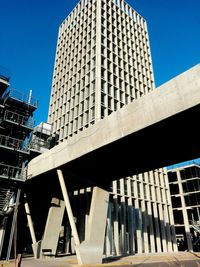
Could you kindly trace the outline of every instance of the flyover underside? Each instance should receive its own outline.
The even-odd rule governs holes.
[[[97,149],[61,166],[64,176],[67,182],[68,190],[72,191],[84,187],[95,185],[105,188],[109,187],[111,181],[128,176],[159,168],[200,157],[200,132],[198,124],[198,119],[200,116],[200,104],[191,108],[136,132]],[[51,186],[54,192],[58,184],[56,173],[56,169],[36,177],[27,181],[27,187],[40,184],[40,187],[45,188],[48,184],[48,192]]]

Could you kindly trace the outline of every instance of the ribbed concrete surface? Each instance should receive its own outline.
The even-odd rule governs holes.
[[[101,264],[83,265],[83,267],[102,266],[110,266],[115,267],[113,266],[132,267],[161,267],[200,267],[200,252],[196,253],[182,252],[177,253],[171,253],[163,254],[165,253],[159,254],[160,253],[154,254],[146,254],[124,257],[120,259],[116,260],[108,260],[107,263]],[[68,256],[70,257],[65,257],[53,259],[36,260],[32,258],[23,258],[22,260],[21,267],[78,267],[76,256]],[[0,266],[4,266],[15,267],[15,263],[13,261],[7,262],[0,261]]]

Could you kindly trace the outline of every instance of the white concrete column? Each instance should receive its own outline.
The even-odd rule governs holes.
[[[109,192],[97,187],[94,187],[93,190],[90,212],[88,226],[88,236],[86,240],[80,244],[79,248],[82,262],[82,264],[94,264],[101,263],[102,261],[105,236],[106,224],[108,208],[109,198]]]
[[[153,225],[152,212],[151,203],[149,200],[147,203],[147,210],[149,218],[149,222],[150,234],[150,251],[151,253],[155,253],[155,245],[154,232]]]
[[[142,219],[143,229],[143,233],[144,253],[148,253],[149,251],[148,235],[147,230],[147,220],[148,222],[147,216],[147,212],[145,204],[145,200],[146,196],[144,195],[145,189],[144,191],[144,186],[145,186],[143,182],[143,173],[141,176],[140,190],[141,194],[142,201],[141,199],[141,205]]]
[[[41,244],[41,246],[40,257],[44,256],[43,254],[43,250],[48,249],[52,250],[51,251],[50,254],[55,255],[56,255],[57,248],[59,237],[60,232],[63,218],[65,208],[64,201],[54,198],[53,198],[51,202],[51,206],[49,209],[47,220],[43,237]]]
[[[134,232],[135,218],[133,218],[134,214],[133,213],[132,193],[132,186],[131,188],[132,179],[129,178],[127,182],[127,186],[128,196],[128,224],[129,242],[129,253],[132,254],[135,252],[135,241]]]
[[[113,240],[112,231],[113,233],[112,228],[112,203],[109,203],[108,210],[107,224],[106,231],[105,249],[105,251],[106,256],[111,256],[112,254],[112,238]]]
[[[30,210],[29,205],[26,198],[25,199],[25,205],[24,203],[27,219],[30,231],[30,233],[32,241],[33,244],[37,242],[36,239],[35,233],[32,220]]]
[[[126,177],[125,179],[120,179],[120,193],[121,195],[120,200],[121,204],[120,202],[121,210],[120,208],[121,225],[121,253],[124,254],[125,254],[127,250],[126,237],[126,211],[125,196],[124,198],[125,192],[124,185]]]
[[[30,234],[31,235],[32,245],[34,256],[36,259],[38,256],[38,246],[36,238],[34,229],[30,211],[29,204],[28,205],[26,194],[24,194],[25,202],[25,204],[24,205],[27,218]]]
[[[114,212],[113,216],[114,224],[113,222],[114,234],[114,246],[116,254],[116,255],[120,255],[120,249],[119,242],[120,244],[119,235],[119,227],[118,214],[118,210],[119,208],[117,196],[114,196],[113,198]]]
[[[80,244],[80,242],[76,226],[74,219],[73,214],[70,203],[68,194],[65,183],[62,171],[59,169],[57,169],[57,172],[61,188],[65,204],[66,209],[67,211],[68,217],[72,231],[72,234],[74,238],[75,245],[75,249],[78,261],[79,264],[83,264],[82,258],[81,257],[79,248]]]
[[[134,182],[134,191],[136,195],[136,197],[134,201],[134,204],[136,216],[136,235],[137,249],[137,253],[142,253],[142,236],[141,219],[142,219],[140,215],[141,215],[140,211],[139,202],[138,197],[139,199],[137,185],[138,181],[136,179]]]
[[[88,233],[88,228],[89,214],[91,199],[89,195],[91,191],[91,187],[90,189],[87,190],[86,188],[86,207],[85,222],[85,239],[87,239]]]

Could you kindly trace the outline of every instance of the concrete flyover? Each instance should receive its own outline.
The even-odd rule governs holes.
[[[28,182],[39,179],[41,185],[48,180],[48,183],[53,183],[53,174],[57,177],[56,172],[57,168],[61,169],[65,177],[69,178],[68,185],[73,189],[90,185],[106,186],[112,180],[176,163],[195,158],[200,157],[200,132],[199,128],[200,108],[200,66],[199,64],[171,80],[150,93],[128,105],[75,136],[56,146],[47,152],[31,160],[28,166]],[[52,178],[50,182],[50,175]]]
[[[27,193],[33,204],[33,214],[44,218],[40,220],[46,223],[44,233],[40,245],[32,238],[35,256],[42,255],[42,251],[50,251],[56,253],[60,229],[64,212],[64,200],[75,244],[75,249],[79,264],[100,263],[102,260],[109,194],[106,190],[112,180],[147,171],[198,157],[200,157],[200,134],[198,122],[200,115],[200,64],[191,69],[123,108],[100,121],[83,132],[60,144],[29,162],[28,167],[28,177],[25,185]],[[86,236],[84,242],[80,242],[69,198],[68,191],[87,186],[94,186],[93,190]],[[44,210],[48,209],[52,197],[54,202],[50,207],[47,218]],[[33,229],[31,219],[28,226]]]

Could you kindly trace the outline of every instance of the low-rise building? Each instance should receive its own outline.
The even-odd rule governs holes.
[[[168,177],[169,181],[172,204],[173,211],[175,223],[176,234],[178,246],[179,250],[189,250],[200,251],[200,164],[196,161],[191,161],[189,162],[180,164],[168,168]]]

